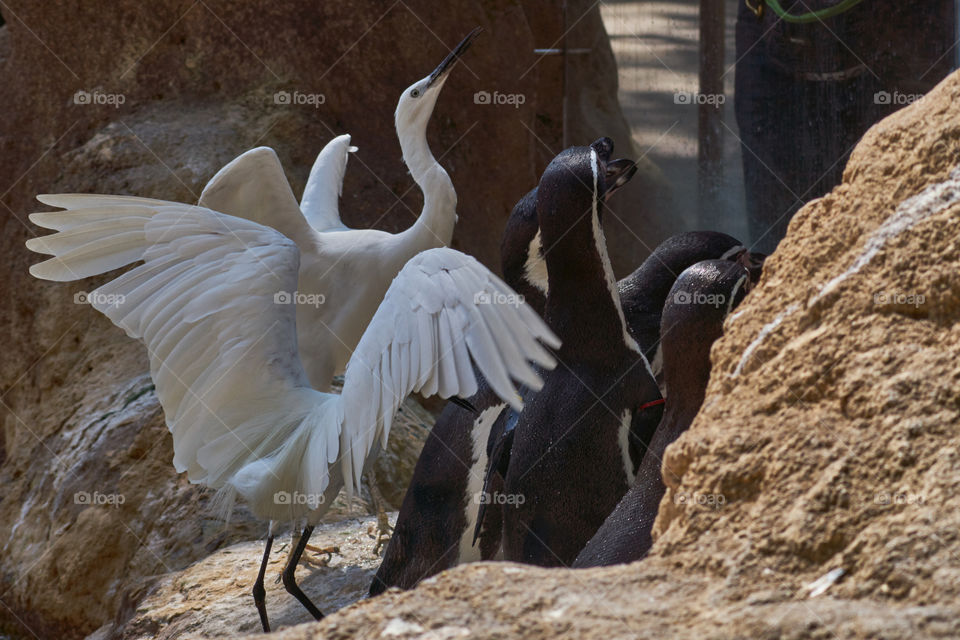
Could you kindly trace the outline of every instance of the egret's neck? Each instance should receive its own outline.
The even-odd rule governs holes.
[[[435,159],[428,145],[426,135],[426,124],[407,127],[398,134],[404,160],[413,178],[423,193],[424,202],[422,212],[413,226],[405,232],[424,244],[426,248],[447,245],[451,242],[455,223],[457,218],[456,213],[457,196],[452,182],[447,173]]]

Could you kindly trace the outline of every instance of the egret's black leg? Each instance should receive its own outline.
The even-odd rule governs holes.
[[[304,528],[293,553],[289,556],[287,564],[282,574],[282,580],[287,592],[294,596],[317,620],[321,620],[324,616],[320,610],[314,605],[296,583],[295,578],[296,568],[314,528],[313,526],[309,525]]]
[[[253,596],[260,618],[263,629],[265,633],[269,632],[270,628],[267,614],[265,606],[265,596],[264,577],[271,549],[274,540],[274,536],[271,532],[267,539],[265,549],[259,571],[258,576],[253,588]]]

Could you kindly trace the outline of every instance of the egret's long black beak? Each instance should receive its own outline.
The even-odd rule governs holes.
[[[427,86],[428,88],[445,78],[461,55],[467,50],[475,37],[482,31],[482,27],[476,27],[452,50],[434,71],[430,74]]]
[[[604,201],[607,201],[613,193],[625,185],[634,176],[637,171],[637,167],[636,162],[628,159],[619,159],[606,163],[606,173],[605,177],[606,189],[604,196]]]

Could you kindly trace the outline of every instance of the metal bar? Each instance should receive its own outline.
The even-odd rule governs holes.
[[[592,52],[590,48],[573,48],[566,50],[559,48],[540,48],[538,49],[534,49],[534,53],[540,55],[562,55],[565,50],[567,54],[584,54]]]
[[[960,0],[954,0],[954,29],[955,41],[960,41]],[[955,46],[954,51],[954,69],[960,68],[960,46]]]
[[[562,74],[562,147],[565,149],[568,145],[568,120],[567,97],[568,73],[568,56],[569,52],[567,40],[568,21],[567,4],[567,0],[563,0],[562,5],[562,30],[561,50],[563,71]]]
[[[700,26],[698,120],[698,201],[700,218],[704,219],[710,211],[716,209],[723,176],[723,99],[718,97],[724,94],[723,81],[725,13],[724,0],[700,0]]]

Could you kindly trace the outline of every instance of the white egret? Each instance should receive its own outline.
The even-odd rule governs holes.
[[[32,214],[32,221],[59,233],[28,241],[29,249],[55,257],[30,268],[35,277],[59,281],[75,280],[143,262],[93,293],[94,306],[148,347],[152,374],[174,443],[174,465],[192,480],[220,489],[226,500],[238,492],[258,515],[272,522],[254,594],[264,629],[269,628],[264,602],[263,576],[277,520],[306,521],[307,526],[284,570],[283,584],[316,618],[323,616],[295,584],[295,568],[314,526],[343,486],[351,493],[385,441],[397,406],[411,391],[448,396],[471,396],[477,389],[470,358],[499,395],[514,406],[520,404],[510,378],[535,389],[541,381],[528,362],[551,368],[553,360],[537,339],[556,348],[558,340],[528,307],[482,303],[487,300],[515,300],[510,289],[472,258],[440,246],[451,240],[457,198],[449,177],[430,152],[424,131],[448,72],[475,35],[475,30],[427,77],[405,90],[395,116],[404,159],[424,195],[424,210],[412,228],[396,235],[368,229],[329,232],[341,226],[330,189],[341,185],[350,138],[337,138],[328,162],[318,158],[316,173],[298,206],[272,150],[261,150],[217,175],[205,191],[201,204],[219,200],[227,211],[143,198],[71,194],[39,197],[43,203],[69,210]],[[335,372],[347,369],[342,396],[326,393]],[[100,306],[96,300],[123,301]]]
[[[349,229],[341,222],[337,204],[350,148],[350,136],[336,136],[318,156],[299,205],[274,151],[264,146],[246,152],[219,171],[203,191],[199,204],[214,210],[251,220],[276,229],[295,242],[301,253],[300,276],[296,292],[325,300],[318,308],[298,308],[298,339],[308,377],[316,389],[328,390],[334,375],[341,373],[393,278],[410,258],[424,250],[449,245],[455,224],[457,197],[452,181],[431,152],[425,135],[436,101],[456,62],[479,32],[479,27],[466,36],[429,75],[411,85],[401,94],[395,113],[395,123],[404,161],[423,194],[423,211],[412,226],[397,234],[371,229]]]
[[[55,256],[29,269],[36,278],[59,281],[76,280],[143,262],[89,294],[93,306],[147,347],[153,380],[173,439],[175,467],[195,482],[218,488],[228,503],[239,493],[258,516],[272,521],[254,595],[264,629],[270,629],[264,603],[263,577],[273,537],[273,520],[307,521],[305,529],[283,572],[284,585],[317,619],[323,616],[295,583],[295,567],[314,526],[343,486],[352,494],[363,472],[386,442],[392,420],[402,400],[412,392],[467,397],[478,391],[471,359],[498,396],[516,408],[521,404],[512,380],[536,389],[542,382],[530,363],[550,369],[555,361],[538,340],[556,349],[560,343],[539,317],[498,278],[472,258],[449,248],[430,249],[413,257],[394,279],[347,365],[342,395],[318,391],[311,386],[300,355],[306,351],[298,341],[300,308],[314,309],[309,298],[290,297],[302,276],[302,253],[291,239],[263,225],[198,206],[135,197],[67,194],[37,197],[43,203],[69,210],[31,214],[33,223],[59,232],[27,241],[28,249]]]

